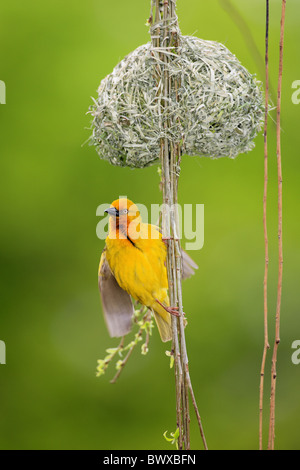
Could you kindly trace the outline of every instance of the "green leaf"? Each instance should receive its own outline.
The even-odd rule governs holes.
[[[123,361],[122,360],[118,360],[120,361],[117,361],[116,366],[116,370],[120,370],[121,369],[123,365]]]
[[[111,355],[115,353],[118,349],[119,348],[109,348],[105,350],[107,351],[106,352]]]
[[[167,432],[169,431],[165,431],[165,433],[163,435],[165,439],[173,444],[175,444],[177,451],[178,449],[178,444],[179,432],[179,428],[177,428],[175,432],[171,432],[170,434],[171,438],[167,437]]]
[[[171,355],[170,358],[170,368],[173,368],[174,364],[174,355]]]
[[[165,351],[166,356],[170,357],[170,368],[173,368],[174,362],[174,354],[170,351]]]
[[[168,431],[165,431],[163,434],[164,437],[166,441],[171,442],[174,440],[172,438],[168,438],[166,434],[167,434]]]

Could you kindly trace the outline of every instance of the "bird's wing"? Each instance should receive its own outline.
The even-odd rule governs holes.
[[[198,269],[198,266],[188,254],[181,248],[182,271],[182,279],[186,279],[195,274],[195,269]]]
[[[198,269],[198,266],[188,254],[181,248],[182,271],[182,279],[186,279],[190,277],[194,274],[195,274],[195,270]],[[161,234],[162,232],[161,228],[157,226],[152,226],[155,227]]]
[[[101,256],[98,275],[98,282],[102,303],[104,315],[108,330],[111,337],[120,337],[126,335],[131,330],[132,324],[132,319],[134,312],[133,304],[130,295],[122,289],[117,282],[110,268],[106,258],[105,249],[104,249]]]

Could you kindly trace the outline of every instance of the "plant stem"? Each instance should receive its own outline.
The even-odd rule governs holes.
[[[142,338],[141,337],[143,333],[143,327],[141,326],[136,336],[136,338],[132,345],[130,347],[127,354],[126,355],[122,362],[120,367],[110,383],[116,383],[121,373],[129,359],[133,351],[134,350],[138,343],[138,338]],[[151,314],[147,309],[147,311],[143,317],[142,323],[145,324],[145,322],[149,320]],[[120,344],[117,349],[117,351],[113,354],[115,355],[119,350],[123,348],[124,340],[125,337],[123,337]],[[148,345],[149,339],[149,334],[147,331],[146,336],[146,346]]]
[[[264,385],[264,379],[266,358],[268,349],[270,348],[268,338],[268,314],[267,293],[268,271],[269,258],[268,249],[267,215],[267,198],[268,176],[268,153],[267,136],[268,114],[269,90],[269,69],[268,62],[269,40],[269,0],[266,0],[266,23],[265,46],[265,111],[264,134],[264,185],[263,208],[263,221],[264,233],[265,255],[264,286],[264,344],[260,376],[259,412],[259,449],[262,450],[263,446],[262,433],[263,435],[263,407]]]
[[[190,427],[189,394],[190,393],[195,411],[204,447],[207,448],[199,412],[194,395],[189,372],[187,350],[185,337],[181,281],[181,250],[179,236],[179,217],[177,204],[178,198],[178,186],[179,168],[181,153],[181,144],[172,140],[168,136],[168,130],[174,126],[179,126],[180,122],[169,113],[168,104],[174,95],[177,97],[178,83],[176,77],[170,76],[168,64],[172,60],[172,56],[167,53],[171,48],[178,52],[180,44],[179,32],[175,10],[176,6],[176,0],[164,0],[162,5],[159,0],[152,0],[151,16],[153,19],[153,9],[155,5],[155,19],[151,29],[153,49],[153,57],[157,59],[154,69],[154,74],[157,84],[157,98],[160,104],[159,119],[164,132],[160,142],[161,176],[163,195],[163,216],[162,220],[163,236],[167,244],[167,264],[170,304],[179,307],[179,318],[172,316],[172,350],[174,354],[176,401],[176,422],[179,429],[178,445],[179,449],[190,450]]]
[[[283,66],[283,54],[284,32],[286,0],[282,0],[281,26],[280,37],[279,71],[278,82],[277,105],[276,135],[277,145],[277,162],[278,184],[278,253],[279,257],[278,264],[278,275],[277,298],[275,321],[275,338],[272,357],[271,380],[270,413],[269,432],[268,449],[274,450],[275,432],[275,399],[277,372],[277,367],[276,369],[278,347],[280,342],[280,313],[281,307],[282,285],[283,259],[282,228],[282,175],[281,152],[281,131],[280,127],[281,107],[282,78]]]
[[[265,75],[264,74],[264,61],[259,49],[256,44],[256,42],[247,22],[242,15],[237,7],[229,0],[218,0],[221,6],[228,14],[232,20],[236,25],[244,39],[244,41],[255,62],[261,76]],[[269,89],[271,97],[276,97],[271,83],[269,79]]]

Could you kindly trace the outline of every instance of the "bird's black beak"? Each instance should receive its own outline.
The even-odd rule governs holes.
[[[119,211],[114,207],[111,207],[107,209],[103,212],[107,212],[110,215],[116,217],[120,216],[119,215]]]

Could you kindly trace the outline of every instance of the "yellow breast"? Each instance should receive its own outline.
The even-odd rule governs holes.
[[[131,240],[106,237],[106,257],[112,271],[119,285],[131,295],[135,299],[147,306],[151,307],[157,298],[162,302],[168,302],[167,289],[168,284],[167,279],[166,264],[166,248],[162,240],[160,235],[155,239],[149,238],[151,226],[147,224],[141,224],[141,230],[139,236]]]

